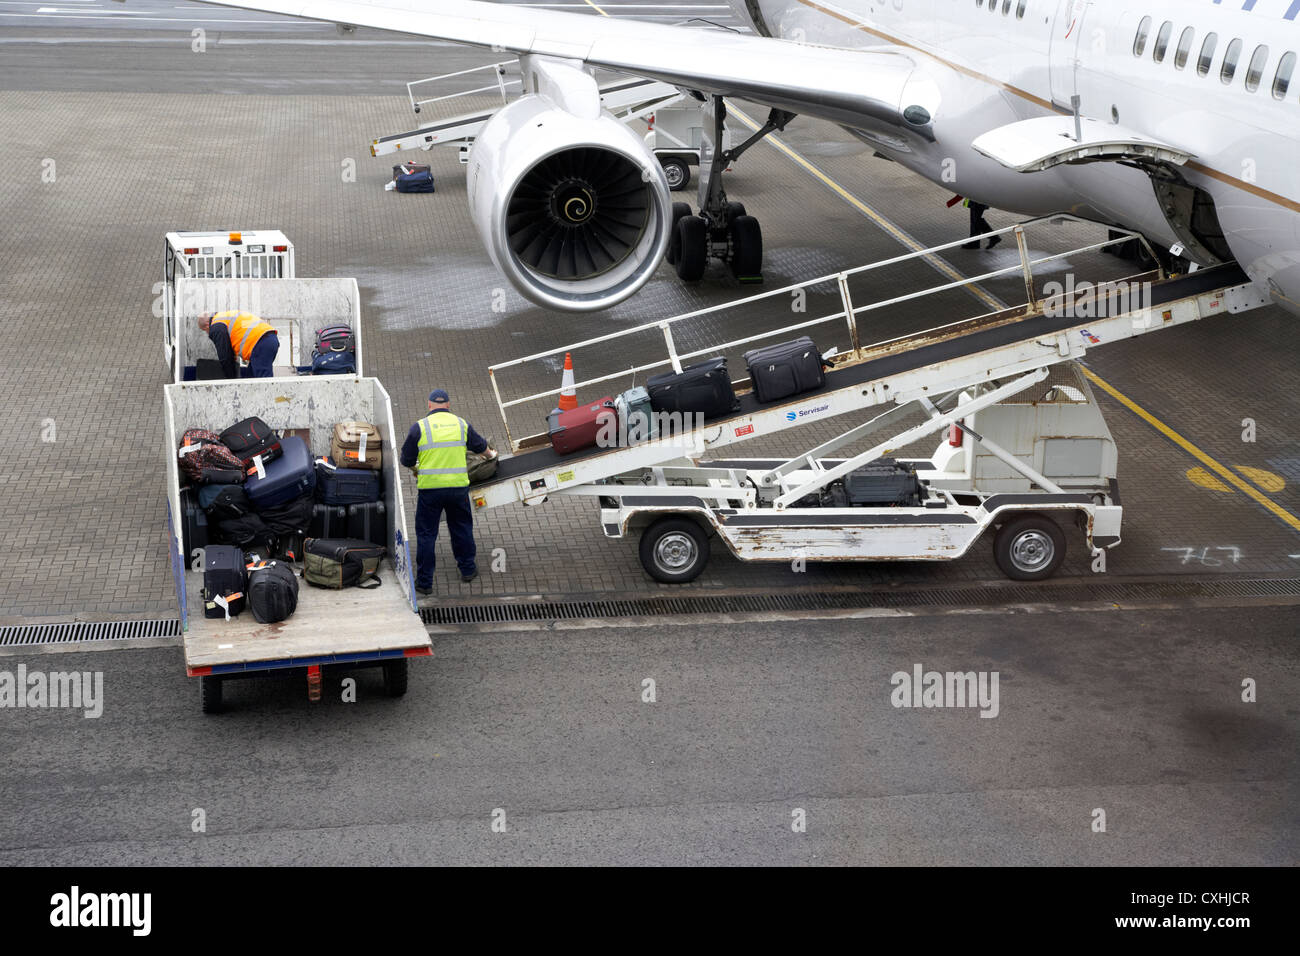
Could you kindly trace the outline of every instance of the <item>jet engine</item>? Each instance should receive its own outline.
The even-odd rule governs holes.
[[[494,263],[526,298],[546,308],[568,311],[593,311],[616,305],[640,288],[658,266],[668,243],[671,220],[670,194],[663,169],[644,143],[623,123],[596,108],[584,117],[559,107],[548,97],[529,93],[495,112],[477,138],[469,161],[468,192],[471,217]]]

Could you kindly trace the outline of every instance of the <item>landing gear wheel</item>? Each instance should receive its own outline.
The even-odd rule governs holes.
[[[685,583],[695,579],[702,571],[709,558],[709,541],[707,536],[695,522],[687,518],[667,517],[655,522],[643,532],[640,542],[640,558],[644,568],[656,580],[667,583]]]
[[[672,216],[669,231],[669,241],[666,256],[667,261],[671,264],[676,264],[679,257],[680,245],[678,230],[678,224],[681,219],[691,215],[691,207],[686,203],[680,203],[674,202],[672,206]]]
[[[681,280],[689,282],[697,281],[703,277],[708,262],[708,231],[704,220],[698,216],[688,215],[679,220],[675,229],[678,245],[677,258],[675,264],[677,275]]]
[[[200,695],[201,709],[204,714],[213,714],[221,712],[223,708],[222,703],[223,697],[222,693],[223,685],[221,678],[210,676],[202,676],[200,680]]]
[[[671,158],[660,161],[671,191],[679,191],[683,189],[689,184],[691,177],[689,165],[681,159]]]
[[[736,279],[753,281],[761,279],[762,263],[762,236],[758,221],[753,216],[741,215],[732,219],[730,223],[731,257],[729,264],[731,270]]]
[[[391,661],[387,661],[382,665],[385,694],[390,697],[401,697],[407,692],[408,682],[408,661],[405,657]]]
[[[736,201],[728,201],[726,205],[729,220],[733,220],[738,217],[747,215],[746,208],[743,203]]]
[[[995,559],[1000,569],[1012,580],[1035,581],[1045,580],[1055,573],[1065,556],[1066,546],[1064,535],[1055,522],[1044,516],[1026,516],[1007,522],[997,533],[994,543]]]

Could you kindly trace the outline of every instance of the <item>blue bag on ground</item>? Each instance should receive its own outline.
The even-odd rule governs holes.
[[[393,167],[394,180],[396,184],[396,192],[415,192],[430,193],[434,192],[434,181],[429,165],[404,164]]]

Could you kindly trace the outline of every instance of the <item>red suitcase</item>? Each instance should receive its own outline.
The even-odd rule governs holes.
[[[612,448],[617,442],[617,415],[612,397],[607,396],[594,403],[589,403],[568,411],[552,412],[548,419],[549,432],[554,450],[560,454],[566,454],[596,445],[603,432]]]

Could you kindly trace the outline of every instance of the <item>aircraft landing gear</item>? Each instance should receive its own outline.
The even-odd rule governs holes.
[[[746,150],[773,131],[783,130],[795,114],[773,109],[764,125],[741,144],[728,150],[721,149],[726,111],[722,96],[713,96],[714,146],[701,189],[702,205],[697,216],[687,203],[674,203],[667,259],[683,281],[692,282],[702,279],[710,257],[724,260],[733,275],[741,282],[762,282],[762,235],[758,220],[747,213],[742,203],[728,201],[722,181],[723,171]]]

